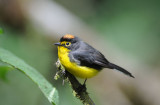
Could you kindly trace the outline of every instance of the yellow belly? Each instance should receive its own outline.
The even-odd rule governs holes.
[[[61,63],[65,68],[66,70],[75,76],[82,78],[90,78],[94,76],[98,73],[98,70],[91,68],[83,66],[80,66],[73,62],[70,62],[69,55],[68,57],[69,51],[67,48],[60,46],[58,46],[58,56]]]

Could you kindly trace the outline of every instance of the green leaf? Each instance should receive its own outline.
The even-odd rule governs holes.
[[[0,28],[0,35],[3,34],[3,30],[4,29]]]
[[[1,61],[6,63],[21,71],[36,83],[41,90],[48,99],[50,103],[55,104],[53,105],[58,105],[59,101],[58,91],[38,72],[37,71],[37,70],[30,66],[22,60],[14,55],[8,51],[4,49],[0,48],[0,59]]]
[[[12,67],[2,62],[0,62],[0,79],[4,80],[4,81],[8,80],[6,78],[6,75],[8,71],[14,69]]]

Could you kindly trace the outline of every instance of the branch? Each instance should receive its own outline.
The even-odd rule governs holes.
[[[64,69],[64,68],[61,64],[59,60],[56,62],[56,65],[57,69],[58,69],[54,78],[56,81],[58,78],[62,78],[64,80],[69,82],[73,90],[73,92],[74,96],[81,100],[83,104],[88,105],[95,105],[91,98],[89,96],[87,91],[85,90],[87,90],[86,85],[79,84],[81,83],[70,73]],[[63,82],[64,84],[64,81]]]

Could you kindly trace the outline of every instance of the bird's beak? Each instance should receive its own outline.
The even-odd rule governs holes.
[[[58,43],[54,43],[54,45],[58,46],[62,46],[61,45],[58,41]]]

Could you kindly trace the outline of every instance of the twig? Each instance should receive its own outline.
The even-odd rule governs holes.
[[[84,105],[95,105],[91,98],[89,96],[87,91],[86,91],[87,89],[85,85],[80,84],[80,83],[72,74],[65,70],[63,66],[61,64],[59,60],[56,62],[56,65],[57,69],[58,69],[54,78],[55,79],[57,80],[59,78],[63,78],[63,80],[68,81],[70,84],[73,90],[73,92],[74,96],[81,100]]]

